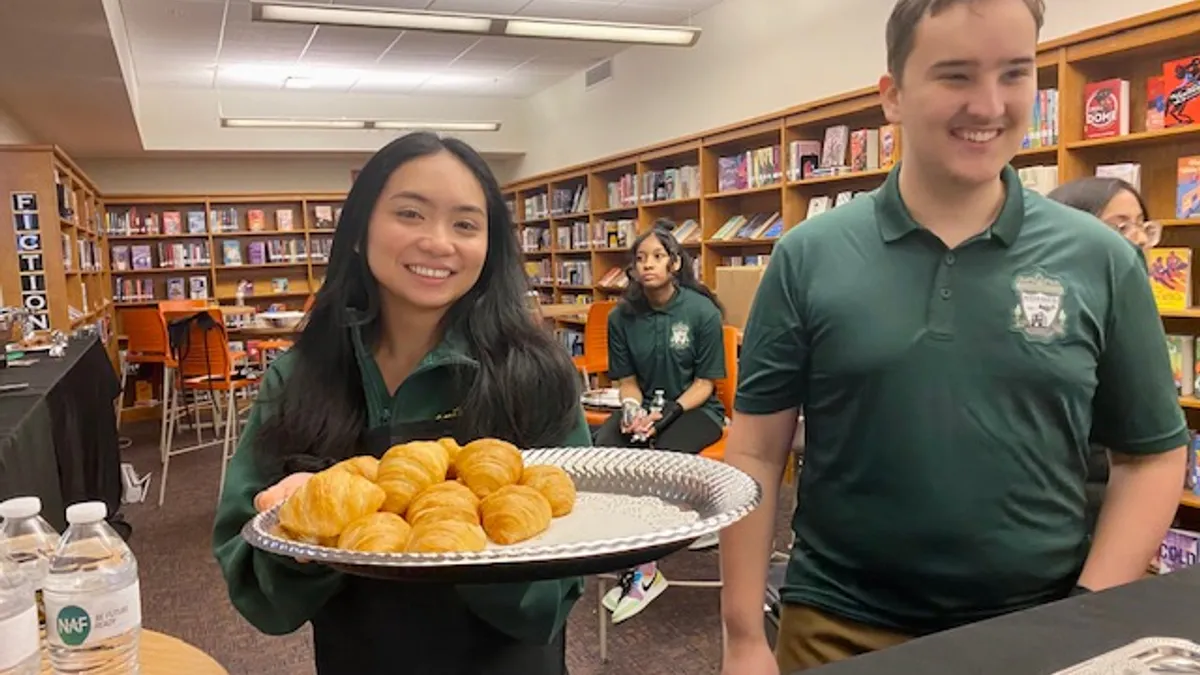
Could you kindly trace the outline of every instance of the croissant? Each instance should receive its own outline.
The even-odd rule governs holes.
[[[445,479],[449,466],[449,454],[443,446],[435,441],[418,441],[395,446],[388,450],[380,461],[377,475],[376,483],[385,490],[386,499],[382,509],[398,514],[405,513],[412,499],[421,491]]]
[[[379,462],[377,458],[367,455],[363,455],[350,458],[336,464],[331,468],[339,468],[363,477],[374,482],[377,478]]]
[[[560,517],[568,514],[572,511],[575,504],[577,492],[575,484],[571,478],[561,467],[550,465],[526,466],[518,484],[531,487],[539,491],[549,502],[553,517]]]
[[[426,488],[412,499],[406,512],[406,518],[411,525],[415,526],[428,520],[439,520],[452,519],[478,525],[480,521],[478,508],[479,500],[471,490],[462,484],[452,481],[446,481]]]
[[[523,468],[523,458],[519,450],[511,444],[498,439],[487,438],[473,441],[462,448],[456,460],[456,473],[458,478],[478,496],[482,498],[502,487],[516,483],[521,476]]]
[[[411,527],[402,517],[389,512],[376,512],[360,518],[350,523],[343,531],[337,540],[337,548],[365,552],[391,553],[404,551],[411,533]]]
[[[450,465],[447,474],[447,478],[456,478],[456,472],[455,461],[462,448],[453,437],[443,437],[437,441],[447,450],[450,460]]]
[[[279,511],[279,522],[284,529],[306,540],[322,540],[336,537],[354,520],[379,510],[387,496],[384,490],[367,479],[343,470],[335,470],[331,468],[316,474],[310,478],[284,502]]]
[[[489,538],[499,544],[514,544],[531,538],[545,531],[551,523],[552,513],[550,503],[542,493],[531,487],[519,485],[508,485],[498,489],[481,500],[480,506],[481,520],[484,530]]]
[[[480,525],[457,520],[425,520],[419,525],[414,526],[406,549],[410,553],[437,553],[476,552],[484,550],[487,545],[487,536]]]

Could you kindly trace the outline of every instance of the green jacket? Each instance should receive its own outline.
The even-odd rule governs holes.
[[[214,527],[214,552],[226,581],[232,603],[247,620],[264,633],[278,635],[291,633],[311,620],[347,586],[347,576],[320,564],[302,563],[252,548],[239,536],[242,526],[257,513],[253,504],[255,494],[269,486],[257,467],[255,455],[256,430],[271,412],[269,404],[290,374],[294,355],[285,353],[272,364],[261,384],[259,401],[254,405],[230,464]],[[455,383],[454,369],[478,367],[476,362],[451,338],[427,355],[391,397],[373,357],[355,332],[355,340],[368,408],[368,427],[394,435],[402,427],[452,416],[462,397]],[[476,616],[516,640],[545,645],[557,635],[584,586],[581,578],[524,583],[456,586],[457,594]],[[560,446],[591,446],[590,433],[580,409],[578,428]]]

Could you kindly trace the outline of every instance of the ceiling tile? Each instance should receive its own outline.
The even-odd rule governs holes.
[[[682,7],[660,6],[640,4],[627,4],[618,7],[611,16],[609,20],[621,22],[652,24],[686,24],[688,19],[693,14],[686,8]]]
[[[520,15],[525,16],[583,20],[605,20],[612,15],[614,8],[619,4],[619,0],[531,0],[527,6],[521,10]]]
[[[400,32],[375,29],[339,26],[321,26],[317,31],[304,54],[302,62],[316,64],[333,64],[346,66],[355,65],[360,66],[373,63],[401,36]]]
[[[406,31],[379,62],[384,63],[394,58],[405,59],[412,56],[454,58],[470,48],[481,39],[477,36],[455,35],[413,31]]]

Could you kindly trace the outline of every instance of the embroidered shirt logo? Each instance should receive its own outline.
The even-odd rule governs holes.
[[[455,419],[459,417],[461,413],[461,408],[455,408],[449,411],[441,413],[435,416],[435,421],[439,421],[446,420]]]
[[[1046,340],[1063,336],[1066,331],[1066,313],[1063,307],[1065,288],[1060,281],[1041,272],[1026,275],[1018,275],[1014,280],[1013,287],[1018,297],[1018,305],[1013,309],[1014,321],[1013,328],[1022,332],[1031,338]]]
[[[683,350],[689,347],[691,343],[690,333],[690,329],[687,323],[678,322],[673,325],[671,329],[670,342],[670,346],[677,350]]]

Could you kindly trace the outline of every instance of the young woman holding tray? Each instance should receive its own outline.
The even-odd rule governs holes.
[[[279,636],[311,622],[319,675],[561,675],[566,673],[564,623],[583,586],[580,578],[490,585],[405,584],[350,576],[316,563],[306,563],[251,548],[238,533],[249,519],[287,498],[314,472],[358,454],[380,455],[395,443],[452,436],[463,444],[477,438],[500,438],[523,448],[590,445],[574,370],[566,351],[533,319],[524,301],[526,284],[511,220],[494,176],[479,155],[463,142],[418,132],[392,141],[369,160],[352,186],[336,231],[326,278],[296,345],[271,365],[230,466],[215,524],[214,549],[236,609],[262,632]]]
[[[723,310],[717,298],[695,278],[691,257],[673,236],[674,222],[662,218],[633,242],[628,288],[621,302],[608,316],[609,377],[619,388],[624,410],[614,414],[596,431],[595,444],[601,447],[634,446],[697,454],[721,438],[726,410],[715,394],[715,381],[726,376],[723,334]],[[613,612],[614,623],[633,617],[667,587],[667,581],[653,562],[626,572],[621,581],[604,599],[604,606]]]

